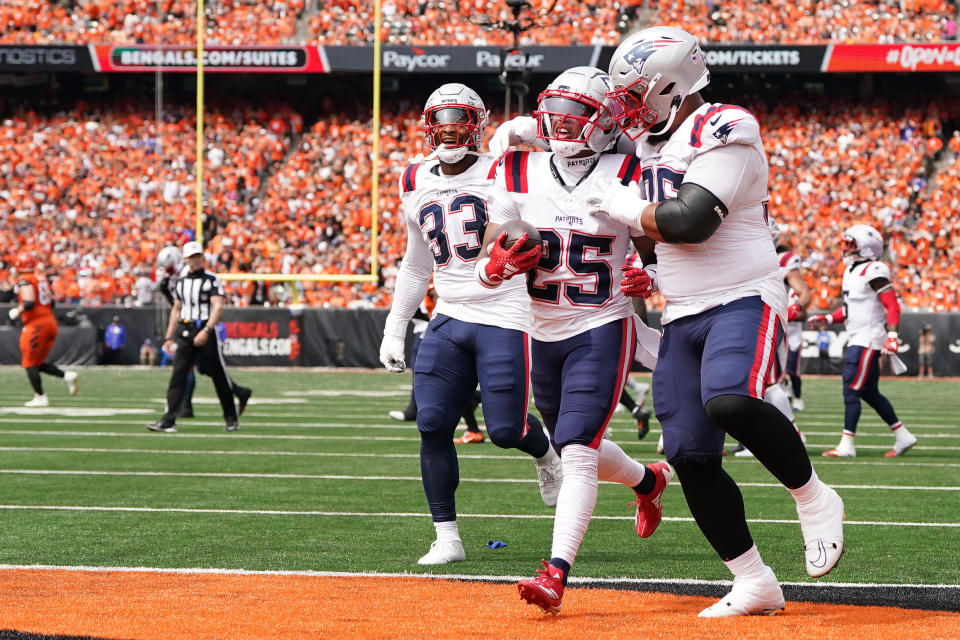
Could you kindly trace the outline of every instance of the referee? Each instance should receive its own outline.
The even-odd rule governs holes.
[[[179,278],[173,291],[174,301],[162,348],[168,353],[174,350],[173,369],[168,387],[166,411],[160,419],[147,425],[148,430],[172,433],[177,431],[175,419],[182,402],[188,373],[199,356],[203,359],[206,369],[213,380],[226,423],[225,431],[232,432],[238,429],[237,410],[234,401],[230,380],[226,372],[216,333],[216,324],[220,321],[225,299],[221,283],[214,274],[205,270],[202,244],[192,241],[184,245],[182,252],[189,271]]]

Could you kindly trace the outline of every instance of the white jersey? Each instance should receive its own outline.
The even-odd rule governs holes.
[[[424,298],[431,273],[438,298],[433,315],[441,314],[463,321],[525,331],[529,330],[529,301],[522,278],[510,279],[494,290],[483,287],[475,276],[475,267],[488,221],[488,193],[492,185],[496,159],[488,154],[481,154],[477,161],[463,173],[449,176],[441,173],[438,161],[409,165],[400,178],[400,196],[408,232],[407,247],[397,278],[394,302],[388,317],[386,332],[391,335],[403,335],[406,325]]]
[[[844,273],[842,281],[842,291],[845,308],[845,325],[848,335],[848,344],[852,346],[862,346],[880,350],[886,339],[886,311],[875,290],[869,285],[870,281],[880,278],[890,280],[891,275],[889,267],[884,263],[876,261],[868,261],[848,266]]]
[[[536,226],[544,243],[544,254],[538,266],[529,274],[527,287],[531,300],[532,325],[531,334],[540,341],[559,341],[614,321],[632,316],[634,312],[630,300],[620,292],[621,269],[632,245],[628,226],[603,216],[590,216],[585,201],[590,189],[586,187],[568,189],[551,163],[552,153],[532,153],[520,151],[507,153],[499,164],[491,199],[490,224],[502,224],[510,220],[522,219]],[[639,177],[639,161],[634,157],[617,154],[602,154],[591,172],[608,177],[617,176],[624,185]]]
[[[777,253],[779,264],[779,272],[784,281],[784,285],[787,292],[787,303],[788,307],[799,303],[799,297],[792,287],[786,282],[787,275],[792,271],[801,269],[801,261],[800,256],[793,252],[788,250]],[[794,352],[802,346],[803,321],[796,321],[786,323],[786,334],[788,349]]]
[[[665,324],[682,317],[699,313],[744,297],[758,295],[786,322],[786,295],[777,267],[776,253],[767,226],[768,166],[756,118],[742,107],[707,103],[691,114],[667,140],[656,145],[644,141],[638,146],[637,155],[641,159],[643,183],[647,199],[655,203],[674,197],[683,181],[694,183],[708,190],[726,206],[729,213],[712,236],[701,244],[657,243],[658,285],[666,303],[661,320]]]

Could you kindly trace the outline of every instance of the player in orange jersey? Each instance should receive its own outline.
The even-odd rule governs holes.
[[[34,272],[37,263],[31,255],[22,252],[17,259],[18,280],[15,288],[19,304],[8,312],[11,323],[19,318],[23,323],[23,329],[20,336],[21,363],[34,390],[34,397],[24,405],[30,407],[45,407],[50,404],[44,393],[40,377],[40,371],[64,379],[72,396],[77,393],[77,373],[73,371],[65,372],[55,365],[45,362],[55,341],[58,331],[57,322],[52,310],[53,301],[48,283],[44,277],[38,277]]]

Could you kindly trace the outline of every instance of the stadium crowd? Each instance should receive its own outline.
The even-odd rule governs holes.
[[[195,235],[193,110],[188,107],[168,107],[157,136],[152,107],[134,102],[80,102],[70,109],[45,115],[35,111],[22,111],[0,123],[0,242],[4,248],[0,280],[9,283],[16,251],[34,251],[46,261],[56,298],[85,305],[146,303],[156,252],[166,244],[181,244]],[[960,123],[959,108],[946,98],[907,108],[889,101],[868,102],[832,99],[812,110],[790,100],[751,103],[763,126],[771,167],[771,213],[783,229],[781,241],[804,257],[805,274],[818,309],[837,305],[842,271],[838,241],[843,228],[854,222],[870,222],[888,235],[895,282],[906,306],[915,309],[960,310],[957,281],[949,275],[960,271],[960,220],[950,213],[960,208],[960,134],[943,136],[948,144],[939,149],[944,123],[952,129]],[[301,116],[283,104],[254,105],[230,101],[210,106],[206,127],[204,233],[210,263],[216,271],[321,274],[370,272],[372,141],[369,105],[327,99],[319,111],[327,114],[306,127]],[[407,158],[428,153],[420,127],[420,105],[407,98],[384,108],[379,166],[379,247],[382,283],[301,283],[271,288],[274,301],[297,299],[311,305],[388,307],[393,280],[405,243],[405,229],[399,224],[397,183]],[[231,304],[249,304],[252,284],[228,283]],[[493,113],[491,123],[501,122],[502,114]]]
[[[955,40],[957,35],[956,3],[951,0],[881,0],[853,2],[803,0],[708,0],[655,3],[645,0],[593,0],[587,3],[558,0],[532,0],[528,16],[534,18],[537,26],[523,35],[525,45],[616,44],[623,33],[639,24],[681,24],[704,42],[784,42],[807,44],[831,41],[853,43]],[[25,44],[108,43],[188,44],[196,41],[196,2],[179,0],[0,0],[0,42]],[[303,43],[333,45],[361,45],[373,42],[374,2],[370,0],[208,0],[205,4],[205,38],[210,45]],[[486,27],[514,18],[503,0],[383,0],[381,40],[394,45],[512,45],[512,36],[506,29]]]

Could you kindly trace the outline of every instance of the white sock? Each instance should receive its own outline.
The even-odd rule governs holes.
[[[807,483],[800,487],[795,489],[789,489],[798,505],[802,506],[806,506],[816,502],[819,498],[823,489],[826,485],[819,479],[815,470],[813,470],[812,474]]]
[[[630,457],[615,443],[605,439],[599,448],[598,471],[598,480],[619,483],[629,487],[637,486],[643,479],[646,472],[645,466]]]
[[[456,521],[435,522],[434,524],[437,536],[437,541],[447,541],[460,540],[460,538]]]
[[[551,553],[551,557],[560,558],[572,565],[588,526],[597,500],[598,485],[597,474],[599,452],[584,445],[572,444],[564,447],[561,453],[563,480],[559,494],[555,514]]]
[[[751,548],[739,556],[724,563],[735,577],[747,577],[761,573],[765,566],[755,544]]]
[[[795,422],[795,417],[791,407],[789,398],[783,389],[778,383],[767,387],[764,392],[763,400],[776,408],[788,418],[791,422]]]
[[[840,443],[837,448],[854,449],[855,441],[855,434],[850,432],[844,431],[842,435]]]
[[[550,444],[546,453],[542,456],[538,458],[534,458],[536,466],[539,467],[547,466],[554,463],[559,457],[553,448],[552,444]]]

